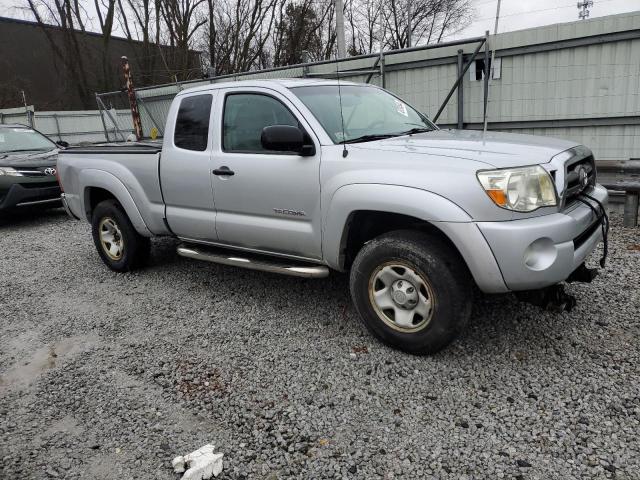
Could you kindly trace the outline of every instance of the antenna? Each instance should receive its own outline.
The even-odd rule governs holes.
[[[338,68],[339,64],[339,60],[336,56],[336,72],[338,87],[340,114],[341,124],[343,148],[342,155],[343,158],[347,158],[348,152],[345,141],[346,141],[345,135],[344,118],[343,114],[341,92],[340,73]]]

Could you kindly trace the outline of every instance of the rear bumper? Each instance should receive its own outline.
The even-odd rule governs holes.
[[[18,184],[14,184],[9,187],[4,196],[0,198],[0,211],[17,207],[42,206],[59,204],[60,200],[60,186],[34,187],[28,187]],[[34,185],[33,183],[28,185]]]
[[[554,214],[520,220],[501,222],[478,222],[477,225],[490,247],[501,271],[506,286],[512,291],[538,289],[555,284],[564,280],[581,265],[602,239],[602,231],[592,210],[581,202],[577,202],[561,213]],[[606,207],[608,200],[607,190],[597,184],[589,194],[600,201]],[[597,210],[597,205],[591,202]]]

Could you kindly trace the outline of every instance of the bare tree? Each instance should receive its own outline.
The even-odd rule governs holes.
[[[182,80],[202,76],[200,65],[194,65],[193,58],[189,53],[191,43],[194,36],[207,21],[198,15],[200,5],[204,4],[206,0],[165,0],[157,3],[159,9],[158,14],[162,19],[163,25],[166,29],[166,39],[171,49],[171,62],[174,66],[176,79]]]
[[[407,11],[411,10],[411,33],[413,45],[425,44],[441,41],[444,35],[450,34],[460,30],[469,24],[472,7],[470,0],[387,0],[383,2],[376,0],[354,0],[356,3],[354,16],[352,21],[357,25],[356,30],[359,38],[353,42],[358,43],[370,52],[376,50],[381,42],[386,49],[399,49],[407,47],[408,43],[409,25]]]
[[[89,78],[96,78],[91,62],[82,54],[79,39],[92,25],[96,25],[102,35],[101,64],[99,88],[107,89],[115,76],[110,54],[112,34],[122,32],[130,40],[141,85],[200,77],[203,66],[195,60],[194,49],[201,48],[208,63],[216,75],[236,73],[268,67],[294,64],[303,61],[302,52],[307,51],[311,60],[334,59],[336,52],[335,9],[334,0],[21,0],[40,26],[51,24],[59,26],[63,33],[62,40],[54,40],[50,32],[43,28],[57,59],[72,75],[78,95],[84,99],[90,98],[92,92]],[[468,25],[472,11],[472,0],[344,0],[348,53],[354,55],[375,52],[380,48],[399,49],[407,47],[410,27],[413,45],[437,42]],[[96,18],[88,18],[87,11],[95,11]],[[409,4],[412,17],[409,23],[407,16]]]
[[[208,14],[207,35],[208,55],[217,74],[235,73],[257,68],[263,68],[268,64],[270,57],[267,46],[271,37],[276,18],[275,12],[280,0],[232,0],[216,3],[208,2]]]
[[[112,82],[110,80],[113,76],[113,69],[110,63],[110,42],[113,30],[116,7],[116,0],[94,0],[94,4],[98,19],[99,25],[102,35],[102,47],[100,52],[102,59],[102,67],[101,88],[107,90]]]
[[[85,26],[86,12],[77,0],[26,0],[25,7],[33,16],[45,35],[53,52],[55,57],[61,64],[64,69],[69,72],[78,95],[86,109],[90,107],[91,90],[88,79],[87,70],[85,66],[79,39],[85,32]],[[50,29],[45,28],[49,25],[56,25],[61,30],[61,41],[56,38]]]

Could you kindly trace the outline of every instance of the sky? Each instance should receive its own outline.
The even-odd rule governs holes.
[[[501,5],[498,32],[511,31],[558,23],[575,21],[579,20],[577,4],[579,0],[502,0]],[[476,16],[471,25],[460,32],[450,38],[454,39],[483,35],[487,29],[493,34],[498,0],[473,0],[476,10]],[[593,6],[588,8],[591,18],[640,10],[640,0],[593,0]]]
[[[577,6],[578,0],[502,0],[499,23],[498,32],[510,31],[557,23],[575,21],[579,19]],[[472,0],[475,6],[476,13],[473,21],[467,28],[448,37],[447,40],[483,35],[487,29],[493,34],[496,11],[498,0]],[[591,18],[640,10],[640,0],[593,0],[594,5],[589,8]],[[24,18],[21,12],[15,9],[15,5],[27,3],[22,0],[0,0],[0,16]]]

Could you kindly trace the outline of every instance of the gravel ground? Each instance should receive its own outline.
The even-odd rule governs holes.
[[[569,286],[580,302],[571,314],[553,315],[505,296],[478,300],[469,330],[447,350],[429,358],[413,357],[387,348],[365,333],[351,305],[344,274],[321,280],[302,280],[196,262],[176,256],[174,239],[154,240],[150,267],[131,274],[116,274],[106,269],[94,251],[88,224],[68,220],[59,210],[0,222],[1,313],[0,366],[0,478],[175,479],[169,460],[211,442],[225,455],[222,478],[581,478],[640,478],[640,349],[638,345],[640,301],[640,229],[622,229],[618,215],[613,218],[609,265],[594,284]]]

